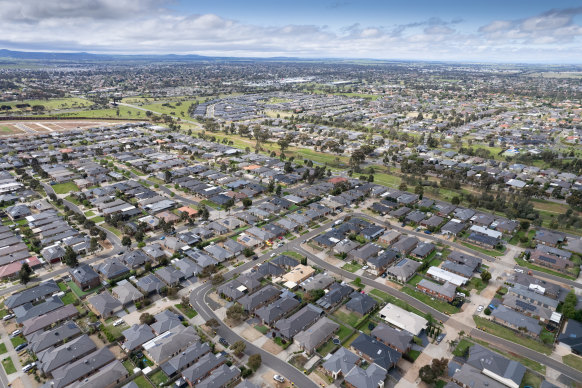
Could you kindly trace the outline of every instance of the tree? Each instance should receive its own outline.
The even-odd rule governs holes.
[[[279,196],[280,196],[282,191],[282,187],[281,185],[277,185],[275,192],[276,195]]]
[[[408,186],[407,185],[405,182],[402,182],[399,186],[399,190],[403,191],[407,191]]]
[[[247,366],[254,371],[255,371],[261,366],[262,360],[261,355],[259,354],[254,354],[250,356],[247,363]]]
[[[254,250],[249,247],[245,247],[242,252],[245,257],[249,257],[253,255],[254,255]]]
[[[229,209],[233,207],[235,203],[233,199],[231,198],[223,204],[223,208],[228,211]]]
[[[230,346],[230,349],[233,350],[234,354],[238,357],[239,357],[243,354],[245,349],[246,349],[246,345],[242,340],[238,340]]]
[[[359,149],[353,151],[351,156],[350,157],[349,164],[351,168],[357,172],[359,171],[360,165],[361,163],[365,161],[366,155],[363,149],[359,147]]]
[[[124,235],[121,241],[121,243],[123,246],[130,247],[132,243],[130,237],[126,235]]]
[[[244,316],[244,310],[243,308],[240,304],[236,303],[227,309],[226,314],[227,318],[228,318],[233,321],[236,322],[240,321]]]
[[[64,263],[68,266],[71,267],[75,267],[78,265],[77,254],[69,245],[65,249],[65,255],[63,259]]]
[[[492,276],[490,272],[486,270],[485,269],[482,273],[481,271],[481,279],[486,283],[488,283]]]
[[[434,373],[433,370],[430,365],[426,365],[419,369],[419,376],[422,381],[428,384],[432,384],[437,381],[436,380],[437,378]]]
[[[573,289],[567,294],[567,295],[564,301],[564,303],[562,307],[562,312],[566,318],[574,318],[576,314],[577,297]]]
[[[251,199],[247,197],[245,198],[243,198],[242,201],[243,206],[246,208],[250,207],[252,204],[252,199]]]
[[[140,315],[140,323],[150,325],[155,322],[155,320],[154,316],[147,312]]]
[[[213,276],[212,275],[211,281],[213,285],[217,285],[223,282],[224,280],[224,278],[222,274],[217,274]]]
[[[314,302],[316,301],[324,295],[326,293],[321,289],[314,289],[316,290],[312,290],[304,294],[304,300],[307,302]]]
[[[454,196],[453,198],[452,196],[451,203],[454,205],[459,205],[460,203],[460,198],[458,196]]]
[[[217,327],[219,326],[219,322],[214,318],[212,318],[205,322],[205,324],[209,327]]]
[[[94,237],[92,237],[90,241],[90,244],[89,251],[92,252],[96,251],[98,247],[98,242],[96,238]]]
[[[520,228],[525,231],[527,231],[528,230],[530,226],[530,222],[528,221],[521,221],[520,224]]]
[[[107,233],[105,231],[101,230],[99,232],[99,239],[103,241],[106,240],[107,236]]]
[[[23,263],[19,271],[19,279],[21,284],[27,284],[30,280],[32,270],[28,264],[29,263]]]

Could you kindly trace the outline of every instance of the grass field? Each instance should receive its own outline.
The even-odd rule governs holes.
[[[6,344],[2,343],[0,343],[0,355],[3,354],[7,353],[7,349]]]
[[[13,108],[5,113],[21,113],[30,112],[32,108],[16,108],[16,105],[23,104],[29,104],[31,107],[35,105],[41,105],[45,107],[45,111],[50,111],[66,109],[76,109],[87,108],[95,104],[91,101],[79,98],[58,98],[60,99],[38,100],[28,100],[7,102],[3,102],[2,105],[7,105]]]
[[[122,235],[121,231],[120,231],[114,227],[110,225],[106,224],[105,224],[101,226],[115,234],[117,237],[121,237]],[[97,222],[99,221],[95,220],[93,221]],[[97,218],[96,216],[95,218]]]
[[[53,185],[51,186],[53,190],[54,190],[56,194],[66,194],[72,191],[79,191],[78,187],[75,183],[71,182],[65,182],[67,183],[62,183]]]
[[[96,110],[89,109],[76,112],[71,112],[59,114],[58,116],[67,117],[101,118],[110,118],[141,119],[145,120],[146,118],[145,112],[134,108],[123,106],[118,106],[117,108],[95,109]],[[117,113],[119,110],[119,114]]]
[[[551,354],[552,349],[540,342],[528,337],[516,335],[515,331],[481,317],[473,316],[474,321],[479,328],[485,329],[484,331],[513,342],[547,355]]]
[[[0,125],[0,134],[6,135],[16,133],[20,133],[21,131],[11,126],[5,125]]]
[[[563,363],[576,369],[580,371],[582,371],[582,357],[572,354],[568,354],[570,355],[563,356],[562,359]]]
[[[16,372],[16,369],[12,360],[10,357],[8,357],[2,360],[2,366],[3,366],[5,370],[7,375],[11,374]]]

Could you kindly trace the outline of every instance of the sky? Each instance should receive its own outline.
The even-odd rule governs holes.
[[[196,54],[208,56],[255,57],[348,58],[487,62],[517,62],[582,64],[582,1],[496,0],[478,1],[422,0],[124,0],[0,0],[0,48],[28,51],[77,52],[124,54]]]

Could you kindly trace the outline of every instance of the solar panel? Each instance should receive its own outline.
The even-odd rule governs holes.
[[[517,306],[525,310],[534,311],[536,310],[536,307],[528,303],[524,302],[520,300],[516,300],[515,302]]]

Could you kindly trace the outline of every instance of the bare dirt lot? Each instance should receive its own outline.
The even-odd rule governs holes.
[[[276,355],[282,351],[282,348],[276,344],[270,339],[266,341],[262,347],[262,349],[263,349],[271,353]]]
[[[122,121],[109,122],[107,121],[81,120],[31,120],[29,121],[4,121],[0,122],[0,136],[29,136],[41,133],[61,132],[78,129],[83,129],[101,126],[106,126],[114,124],[122,124]]]

